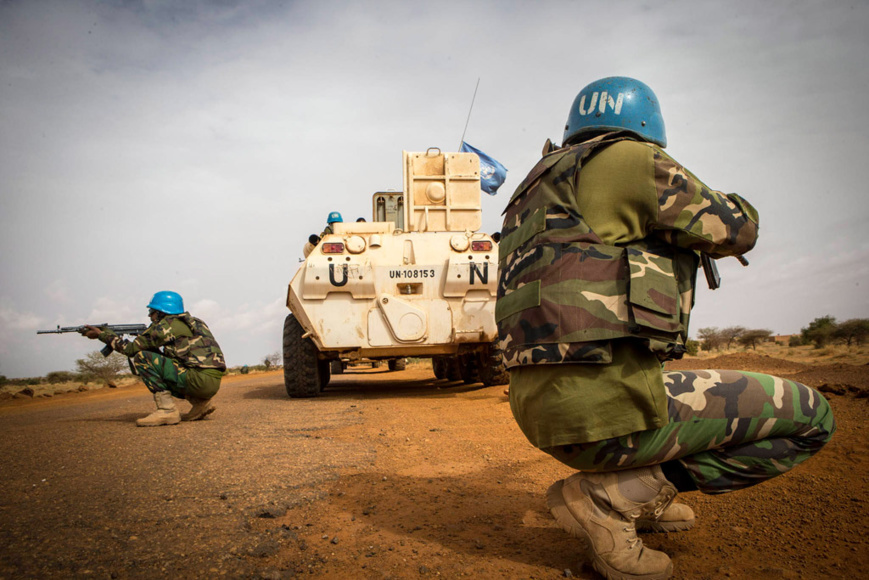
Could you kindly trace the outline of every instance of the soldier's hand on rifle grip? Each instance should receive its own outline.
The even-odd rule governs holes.
[[[101,331],[99,328],[91,325],[85,325],[86,330],[82,332],[83,336],[84,336],[90,339],[97,339]]]

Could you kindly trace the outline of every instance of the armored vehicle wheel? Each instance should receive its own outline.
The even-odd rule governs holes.
[[[317,395],[329,381],[329,370],[328,361],[318,361],[316,345],[309,339],[303,339],[304,330],[292,313],[285,318],[283,337],[283,354],[285,387],[288,395],[292,398],[312,397]]]
[[[436,356],[431,358],[433,371],[436,379],[441,380],[446,378],[446,366],[445,359],[438,356]]]
[[[480,379],[485,386],[489,386],[509,384],[509,374],[503,362],[500,349],[493,343],[486,351],[480,354],[479,359],[479,373]]]
[[[342,374],[344,371],[344,366],[341,360],[331,360],[330,363],[330,375]]]
[[[405,358],[398,359],[390,359],[388,362],[388,367],[390,371],[401,371],[406,369],[406,362],[407,362]]]
[[[324,391],[329,382],[331,377],[330,366],[330,362],[327,360],[318,360],[317,365],[319,372],[319,391],[322,392]]]
[[[443,359],[445,368],[445,378],[450,381],[456,381],[461,379],[459,357],[448,357]]]
[[[459,356],[458,363],[460,377],[465,384],[471,384],[480,382],[480,376],[478,360],[476,354],[467,354]]]

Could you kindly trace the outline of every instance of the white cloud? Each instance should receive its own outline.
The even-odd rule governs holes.
[[[544,139],[558,140],[574,93],[589,81],[612,74],[634,75],[651,85],[661,99],[673,155],[716,188],[743,193],[761,211],[761,238],[750,269],[727,273],[723,290],[699,309],[744,325],[757,318],[776,328],[807,323],[831,300],[845,316],[865,315],[866,303],[852,288],[869,285],[860,263],[869,205],[858,170],[869,151],[869,113],[852,100],[868,85],[869,5],[804,2],[624,2],[608,5],[559,1],[524,3],[446,1],[433,6],[404,2],[171,2],[107,3],[84,0],[0,2],[0,201],[0,296],[10,297],[7,307],[49,322],[145,322],[145,303],[156,290],[175,289],[190,301],[188,309],[211,325],[231,360],[250,363],[279,348],[284,296],[307,234],[318,233],[329,210],[368,217],[373,191],[401,187],[400,151],[458,147],[476,79],[482,78],[466,138],[510,169],[500,195],[484,199],[484,229],[499,230],[505,200],[536,161]],[[13,360],[28,360],[27,344],[6,343]],[[29,365],[55,371],[62,360]],[[847,217],[862,227],[840,227]],[[787,294],[776,288],[791,279]]]
[[[0,328],[2,332],[12,334],[13,332],[29,330],[35,328],[39,325],[44,323],[44,319],[32,313],[26,312],[20,312],[8,307],[0,307]]]
[[[144,305],[139,308],[134,308],[130,301],[122,301],[110,296],[104,296],[96,299],[90,312],[86,318],[87,324],[100,324],[104,323],[113,324],[125,324],[142,319],[146,313],[146,309]]]
[[[44,290],[45,296],[52,302],[62,306],[67,305],[71,303],[70,290],[68,283],[64,280],[57,279],[48,284]]]

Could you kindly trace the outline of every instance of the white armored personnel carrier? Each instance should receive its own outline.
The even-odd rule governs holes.
[[[478,231],[482,223],[479,157],[472,153],[447,153],[433,147],[424,153],[403,152],[404,192],[376,192],[373,197],[373,222],[332,223],[333,233],[311,240],[306,258],[289,285],[287,304],[291,312],[285,320],[283,339],[284,379],[289,397],[314,397],[327,386],[332,371],[341,372],[348,362],[386,360],[391,369],[402,369],[405,357],[431,357],[436,378],[495,385],[508,382],[497,346],[497,332],[494,315],[497,279],[498,247],[496,238]]]

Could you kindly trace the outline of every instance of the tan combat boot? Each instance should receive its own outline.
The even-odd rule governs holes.
[[[191,396],[187,396],[186,399],[192,406],[189,412],[182,415],[181,418],[182,421],[191,421],[203,419],[206,416],[214,412],[216,408],[212,403],[210,399],[202,399]]]
[[[655,466],[617,472],[597,473],[581,472],[553,484],[547,492],[547,502],[552,514],[561,527],[576,537],[583,539],[588,544],[593,567],[608,580],[663,580],[670,577],[673,568],[670,559],[665,553],[645,548],[636,533],[636,522],[641,516],[651,520],[661,516],[676,495],[676,488],[666,480],[659,466]]]
[[[637,532],[672,532],[685,531],[690,529],[694,526],[695,518],[693,510],[685,504],[673,502],[657,517],[652,514],[642,516],[636,521]]]
[[[180,414],[176,407],[172,396],[169,391],[159,391],[154,394],[154,399],[157,405],[157,410],[153,413],[144,418],[136,420],[137,426],[151,426],[172,425],[180,423],[181,419]]]

